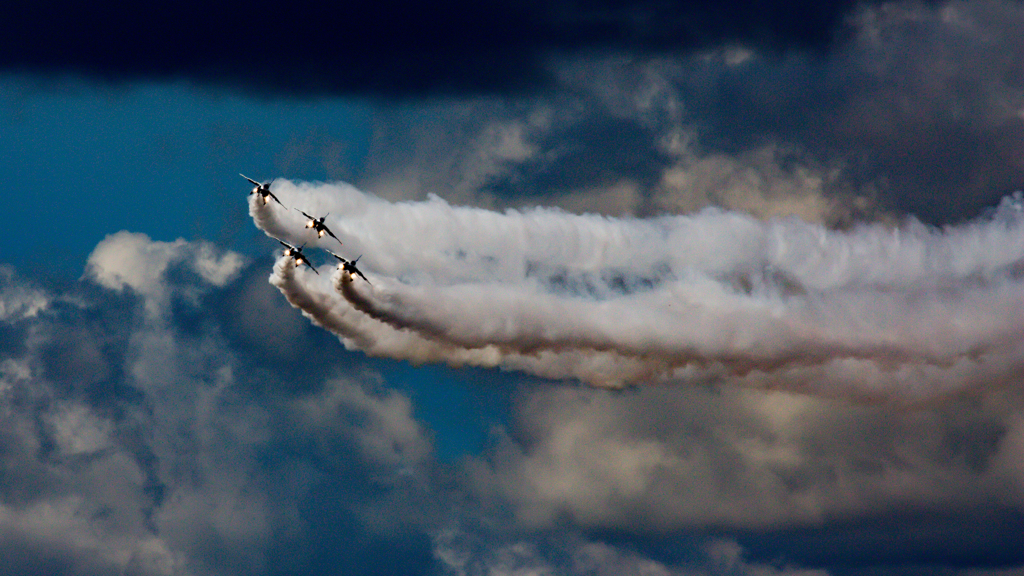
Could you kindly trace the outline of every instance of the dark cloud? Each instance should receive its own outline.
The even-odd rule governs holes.
[[[824,567],[837,574],[873,574],[883,570],[887,573],[899,574],[898,569],[933,574],[940,570],[989,569],[1004,569],[1024,565],[1024,554],[1021,550],[1021,534],[1024,529],[1024,517],[1017,511],[993,506],[955,516],[916,513],[910,512],[858,522],[805,530],[794,530],[738,536],[737,540],[746,548],[751,558],[768,560],[782,556],[795,564]]]
[[[766,216],[797,215],[805,219],[845,225],[858,218],[911,215],[932,225],[963,222],[997,204],[1000,198],[1024,187],[1024,80],[1024,44],[1017,33],[1024,23],[1021,5],[1014,1],[980,0],[935,6],[899,2],[861,10],[848,29],[850,37],[827,52],[772,52],[730,47],[693,54],[574,56],[550,64],[559,88],[535,96],[495,102],[481,99],[418,107],[379,107],[367,166],[355,184],[390,197],[415,198],[434,192],[453,202],[493,206],[554,203],[571,210],[647,215],[667,211],[690,211],[712,204]]]
[[[1024,45],[1018,32],[1024,19],[1019,2],[981,1],[950,4],[936,9],[914,4],[892,4],[878,10],[866,11],[857,25],[857,37],[827,56],[794,55],[758,57],[729,62],[729,58],[693,60],[669,73],[702,136],[703,145],[732,154],[773,141],[791,143],[818,159],[839,159],[847,178],[860,185],[876,185],[885,208],[940,224],[969,219],[1007,193],[1024,188],[1024,163],[1020,160],[1024,138],[1024,83],[1021,79]]]
[[[0,69],[82,74],[109,79],[184,79],[278,94],[318,94],[371,93],[392,95],[529,90],[550,80],[543,61],[551,55],[597,51],[623,51],[648,54],[687,51],[729,42],[770,50],[823,49],[834,41],[846,16],[857,3],[852,1],[776,0],[769,2],[730,2],[648,0],[581,2],[575,0],[424,3],[390,0],[382,2],[304,3],[183,2],[170,5],[91,5],[74,2],[31,2],[20,0],[4,8],[7,33],[0,40]]]
[[[658,135],[643,125],[626,119],[595,116],[564,126],[554,127],[534,144],[548,153],[517,163],[510,163],[508,172],[498,175],[485,184],[483,189],[506,197],[527,200],[533,197],[567,193],[581,188],[610,186],[624,178],[635,180],[647,189],[653,188],[660,178],[662,169],[670,161],[657,146]]]
[[[63,542],[56,538],[41,541],[16,533],[9,533],[0,528],[0,548],[4,553],[5,572],[17,575],[40,574],[62,574],[70,576],[113,576],[124,573],[121,568],[103,558],[97,558],[89,554],[89,550],[76,549],[74,544]],[[153,572],[142,572],[131,570],[127,574],[156,574]]]

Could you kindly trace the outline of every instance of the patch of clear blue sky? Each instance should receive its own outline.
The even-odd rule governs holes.
[[[405,362],[387,361],[375,366],[390,387],[400,390],[412,400],[414,417],[429,429],[434,441],[434,456],[439,460],[449,462],[484,451],[495,438],[493,434],[500,428],[507,431],[519,389],[523,384],[520,379],[503,374],[496,369],[465,368],[455,369],[439,365],[413,366]]]
[[[201,90],[186,84],[144,84],[98,86],[70,79],[45,81],[8,76],[0,78],[0,155],[4,170],[3,197],[7,202],[7,220],[0,229],[0,261],[36,275],[73,278],[81,275],[87,255],[105,235],[124,230],[146,233],[156,240],[205,239],[250,255],[273,249],[248,221],[246,195],[251,186],[238,176],[239,171],[257,179],[344,180],[356,177],[363,168],[372,130],[370,105],[342,100],[261,99]]]

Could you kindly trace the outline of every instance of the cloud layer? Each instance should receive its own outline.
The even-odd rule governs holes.
[[[395,95],[529,90],[551,82],[545,63],[552,55],[597,51],[684,52],[728,41],[773,50],[826,47],[835,39],[854,2],[823,3],[800,0],[779,0],[765,3],[655,2],[463,2],[422,5],[394,1],[332,6],[315,3],[293,3],[286,6],[232,2],[209,4],[187,2],[168,7],[83,7],[71,3],[51,12],[32,2],[18,1],[8,7],[8,22],[20,33],[0,39],[0,68],[7,70],[88,74],[106,79],[185,79],[281,94],[330,94],[373,93]]]
[[[1019,566],[1022,495],[1022,399],[1016,386],[913,411],[745,389],[734,378],[699,386],[643,386],[624,393],[574,386],[532,386],[514,373],[475,372],[469,393],[508,394],[509,417],[493,424],[488,444],[454,462],[438,460],[439,444],[453,440],[421,419],[431,394],[453,410],[452,371],[413,392],[394,388],[395,365],[344,352],[333,337],[302,323],[266,278],[296,303],[324,305],[310,319],[351,330],[347,345],[370,338],[383,356],[420,348],[449,363],[454,352],[470,365],[483,351],[452,346],[383,323],[350,306],[337,285],[374,295],[341,275],[318,277],[285,261],[246,261],[201,242],[159,242],[128,232],[111,235],[97,246],[82,282],[42,288],[6,268],[0,294],[8,312],[0,321],[0,550],[12,575],[47,573],[160,575],[275,574],[344,570],[370,574],[667,574],[867,574],[893,564],[943,570]],[[564,353],[514,356],[494,348],[494,362],[527,371],[578,369],[584,354]],[[379,210],[453,209],[437,202],[396,206],[349,191]],[[405,256],[395,252],[390,263],[365,267],[374,285]],[[340,231],[359,222],[332,222]],[[468,266],[462,278],[482,273]]]
[[[374,135],[365,169],[313,177],[343,179],[388,198],[421,199],[434,192],[452,203],[499,207],[556,205],[571,211],[644,216],[694,211],[712,204],[765,217],[792,215],[838,227],[868,218],[911,215],[935,225],[968,221],[1023,186],[1024,92],[1021,76],[1024,46],[1018,34],[1024,15],[1020,2],[996,0],[928,4],[893,2],[861,7],[848,22],[849,39],[821,53],[777,52],[722,42],[691,53],[657,54],[634,49],[555,58],[548,67],[556,83],[531,95],[427,101],[417,106],[376,103]]]
[[[411,6],[393,2],[335,7],[178,4],[172,7],[9,4],[3,21],[20,33],[0,37],[0,107],[16,170],[10,189],[40,201],[11,212],[14,267],[0,263],[0,556],[5,574],[250,575],[309,573],[480,575],[1017,575],[1024,566],[1024,400],[1021,393],[1024,235],[1019,191],[1024,185],[1024,8],[1017,0],[954,0],[941,2],[793,3],[526,2]],[[338,271],[292,207],[321,215],[344,242],[323,245],[358,261],[372,285]],[[248,205],[257,230],[246,227],[239,172],[269,177],[288,207]],[[321,274],[269,255],[280,246],[258,230],[305,245]],[[92,250],[80,279],[43,280],[56,261],[72,262]],[[170,240],[185,230],[234,242],[245,257],[204,240]],[[88,219],[97,234],[76,248],[72,230]],[[62,233],[46,241],[37,228],[43,212]],[[25,239],[50,245],[56,258],[23,247]]]
[[[49,291],[33,287],[6,268],[0,296],[7,312],[0,320],[0,429],[0,547],[5,573],[176,575],[281,572],[283,566],[319,571],[331,558],[312,549],[311,531],[323,521],[349,527],[347,544],[331,543],[332,553],[349,554],[353,541],[364,547],[385,546],[395,551],[398,565],[429,554],[429,548],[391,540],[430,512],[407,496],[391,503],[393,490],[417,477],[432,448],[425,429],[412,418],[409,400],[366,379],[341,377],[343,362],[327,375],[323,365],[281,367],[248,346],[233,346],[235,330],[267,335],[281,328],[273,314],[238,319],[232,308],[263,308],[256,286],[268,293],[263,273],[253,288],[241,257],[203,242],[156,242],[141,234],[123,232],[109,236],[94,249],[83,282]],[[378,506],[407,507],[400,520],[381,523]],[[329,504],[315,503],[323,490],[339,496]],[[287,344],[311,343],[298,331]],[[362,566],[362,573],[383,573],[376,567]],[[308,517],[302,510],[315,505],[318,514]],[[302,560],[291,557],[295,549],[304,550]],[[300,385],[294,379],[310,379],[312,384]]]

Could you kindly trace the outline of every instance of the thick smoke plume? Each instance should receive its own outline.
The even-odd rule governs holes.
[[[962,226],[936,230],[911,220],[898,227],[866,224],[840,232],[793,218],[767,221],[720,210],[648,219],[616,219],[544,209],[498,212],[450,205],[435,197],[422,202],[391,203],[345,185],[299,184],[279,180],[274,190],[286,203],[311,213],[330,213],[326,224],[342,239],[347,257],[365,256],[359,263],[372,285],[341,271],[316,276],[281,259],[270,281],[316,323],[338,334],[347,346],[370,354],[409,360],[515,369],[550,378],[575,378],[596,386],[614,387],[671,379],[706,381],[727,378],[739,384],[908,403],[1006,381],[1024,364],[1024,206],[1019,195],[1007,198],[985,218]],[[321,243],[299,215],[253,198],[249,208],[257,226],[271,236],[313,248]]]

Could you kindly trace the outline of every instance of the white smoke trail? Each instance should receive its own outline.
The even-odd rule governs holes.
[[[348,348],[361,350],[372,356],[397,357],[415,362],[431,362],[446,361],[454,365],[470,364],[493,367],[497,362],[493,355],[483,351],[473,352],[455,349],[418,337],[414,333],[393,329],[345,305],[334,291],[322,289],[321,283],[314,278],[302,277],[313,273],[297,274],[295,263],[290,257],[282,257],[276,263],[269,282],[279,289],[291,304],[300,310],[317,325],[336,333]]]
[[[362,350],[370,356],[389,357],[417,363],[430,362],[444,362],[453,366],[471,365],[485,367],[501,367],[523,371],[547,378],[557,379],[574,378],[597,385],[613,385],[649,379],[664,372],[666,368],[653,361],[639,361],[611,353],[572,351],[559,354],[544,352],[526,355],[500,351],[497,346],[480,346],[468,349],[433,339],[425,338],[410,330],[387,323],[387,318],[376,319],[353,310],[339,294],[352,280],[338,269],[330,279],[333,289],[311,273],[298,271],[290,258],[281,257],[276,263],[269,282],[283,292],[288,301],[316,324],[337,334],[348,349]],[[269,236],[296,244],[312,239],[312,234],[303,234],[304,218],[300,219],[274,205],[262,203],[250,196],[250,212],[256,224]]]
[[[720,210],[644,220],[572,215],[549,209],[501,212],[453,207],[434,197],[424,202],[389,203],[344,185],[299,184],[278,180],[275,191],[295,205],[333,214],[327,223],[344,242],[350,256],[362,253],[373,286],[339,275],[313,299],[295,296],[320,281],[305,276],[287,289],[275,281],[295,305],[357,349],[397,358],[511,368],[555,378],[574,377],[596,385],[615,386],[659,378],[730,376],[751,385],[888,399],[926,397],[1007,379],[1022,362],[1018,343],[1024,339],[1024,213],[1019,196],[1008,198],[988,217],[960,227],[937,230],[912,221],[897,229],[869,224],[841,233],[794,219],[764,221]],[[257,227],[295,244],[314,239],[300,218],[275,206],[249,203]]]

